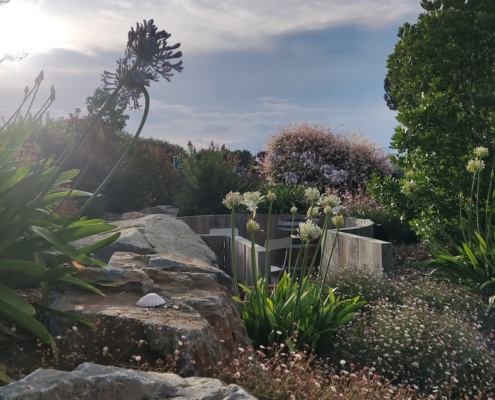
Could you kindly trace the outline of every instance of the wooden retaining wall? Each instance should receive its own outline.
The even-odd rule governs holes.
[[[373,239],[373,222],[369,220],[346,217],[343,227],[340,231],[329,266],[331,272],[349,265],[353,265],[365,268],[372,273],[382,272],[389,274],[393,268],[393,248],[391,243]],[[219,257],[219,267],[232,276],[230,247],[231,242],[229,237],[214,235],[209,235],[209,229],[223,229],[231,227],[231,214],[225,215],[195,216],[177,218],[188,224],[195,233],[200,235]],[[251,265],[251,245],[246,227],[251,214],[240,214],[235,216],[235,226],[239,232],[239,236],[236,236],[236,253],[239,282],[253,284]],[[256,235],[256,261],[261,275],[264,271],[266,249],[262,246],[266,240],[267,214],[259,214],[256,219],[263,230]],[[292,220],[292,214],[271,215],[270,238],[277,238],[289,236],[287,232],[282,232],[278,230],[277,220]],[[333,225],[328,231],[326,246],[322,250],[323,260],[320,265],[325,269],[328,264],[328,260],[336,232]]]
[[[391,274],[393,267],[393,247],[392,243],[374,239],[371,237],[365,237],[354,234],[350,234],[341,230],[336,241],[334,250],[332,255],[331,251],[336,234],[336,230],[329,230],[326,243],[325,249],[323,249],[323,259],[321,264],[323,268],[322,274],[329,264],[329,273],[334,272],[346,266],[352,265],[366,269],[373,274],[380,273]],[[327,263],[331,254],[330,264]]]

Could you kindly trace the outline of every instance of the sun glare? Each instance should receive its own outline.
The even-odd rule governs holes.
[[[57,21],[44,13],[41,8],[42,2],[35,4],[31,2],[13,1],[0,8],[0,57],[5,53],[15,55],[24,51],[32,54],[44,52],[48,51],[56,47],[62,41],[63,35],[63,29]]]

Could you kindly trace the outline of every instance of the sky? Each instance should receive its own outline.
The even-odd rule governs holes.
[[[263,150],[268,136],[276,133],[281,125],[303,121],[328,125],[336,134],[348,131],[362,134],[387,150],[396,125],[396,113],[388,109],[383,98],[383,82],[386,72],[386,61],[398,40],[397,29],[406,22],[414,23],[421,11],[420,0],[118,0],[12,0],[0,9],[0,54],[25,49],[30,54],[20,62],[4,62],[0,64],[0,117],[8,118],[22,101],[24,86],[32,87],[37,74],[43,69],[45,79],[33,108],[39,107],[49,95],[52,83],[56,90],[56,99],[50,108],[51,117],[65,117],[76,108],[86,109],[85,101],[101,83],[101,74],[104,70],[115,71],[117,59],[123,57],[128,32],[138,21],[153,19],[159,30],[165,30],[171,34],[168,44],[180,43],[184,70],[167,81],[152,82],[149,90],[151,101],[150,112],[142,136],[165,140],[185,146],[189,140],[198,148],[207,147],[211,141],[231,149],[246,149],[254,153]],[[132,133],[137,129],[142,113],[132,110],[126,129]]]

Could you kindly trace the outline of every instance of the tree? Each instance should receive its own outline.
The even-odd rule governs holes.
[[[103,114],[101,120],[103,126],[111,129],[115,132],[123,131],[126,126],[126,122],[129,118],[129,116],[125,114],[125,107],[118,106],[116,98],[107,110]],[[92,96],[87,97],[86,102],[88,111],[90,114],[99,110],[110,96],[110,93],[100,88],[96,88]]]
[[[414,25],[406,23],[399,30],[398,35],[400,39],[387,61],[389,88],[387,92],[396,102],[398,113],[397,120],[402,124],[396,128],[391,143],[391,148],[398,150],[394,162],[411,178],[412,174],[418,185],[417,193],[440,221],[449,221],[454,228],[458,223],[459,203],[459,192],[469,193],[472,176],[466,173],[466,164],[474,148],[481,146],[489,148],[491,157],[487,164],[488,175],[495,153],[493,142],[495,138],[495,2],[491,0],[423,0],[421,6],[425,10]],[[400,199],[398,184],[388,181],[382,188],[381,200],[395,205],[402,214],[412,218],[419,216],[410,209],[410,204]],[[487,187],[489,178],[483,181]],[[378,186],[372,192],[379,193]]]

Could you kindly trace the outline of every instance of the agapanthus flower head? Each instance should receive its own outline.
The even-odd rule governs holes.
[[[148,21],[144,20],[143,24],[137,23],[136,29],[132,28],[128,34],[128,39],[127,48],[131,55],[160,75],[169,81],[172,75],[171,71],[174,70],[178,72],[182,72],[182,60],[172,64],[170,60],[179,58],[183,55],[180,51],[173,53],[180,45],[180,43],[170,46],[167,45],[167,39],[172,35],[163,30],[159,32],[152,18]]]
[[[479,158],[483,158],[487,156],[488,156],[488,148],[480,146],[475,148],[473,154],[474,152],[475,157]]]
[[[266,196],[267,200],[270,202],[272,202],[276,200],[276,197],[275,193],[273,193],[270,189],[268,193]]]
[[[310,204],[314,204],[318,202],[320,198],[320,193],[318,189],[316,188],[307,188],[304,193],[304,196],[308,203],[309,202]]]
[[[183,69],[181,60],[174,63],[170,61],[182,57],[181,51],[174,52],[180,45],[179,43],[168,47],[166,41],[171,35],[165,31],[158,31],[152,20],[144,20],[142,25],[137,22],[136,29],[132,28],[128,35],[128,41],[125,56],[117,61],[118,66],[115,73],[106,71],[102,74],[103,88],[108,91],[113,91],[121,83],[125,84],[119,93],[118,103],[120,107],[125,107],[132,101],[131,109],[140,109],[139,99],[145,86],[149,86],[150,81],[158,81],[160,75],[170,82],[174,70],[180,73]]]
[[[106,70],[102,75],[103,87],[105,91],[114,91],[120,82],[124,81],[124,85],[119,93],[118,102],[119,107],[126,107],[132,101],[131,109],[139,109],[140,107],[139,100],[142,93],[142,87],[149,86],[150,81],[158,81],[158,74],[145,65],[140,66],[129,75],[131,69],[136,61],[131,55],[126,49],[124,58],[119,59],[117,62],[118,66],[114,74]]]
[[[403,183],[401,191],[407,196],[409,196],[413,194],[417,189],[417,184],[414,180],[410,180]]]
[[[410,170],[406,172],[404,176],[406,180],[412,180],[415,176],[415,172],[411,170]]]
[[[25,58],[28,54],[28,53],[23,50],[16,54],[8,53],[4,53],[3,55],[3,59],[8,60],[6,61],[16,62],[20,61]]]
[[[292,172],[286,172],[283,176],[283,181],[288,185],[296,185],[298,181],[298,177],[296,173]]]
[[[331,208],[331,212],[334,214],[338,214],[344,207],[341,204],[340,198],[338,196],[334,195],[322,195],[319,201],[319,204],[324,207],[324,211],[325,209],[326,211],[327,207]],[[328,210],[324,213],[327,215]]]
[[[231,191],[226,195],[224,200],[222,202],[225,206],[231,210],[235,210],[236,208],[242,204],[243,199],[242,195],[238,192],[233,192]]]
[[[313,221],[309,219],[299,224],[299,228],[297,228],[298,233],[297,238],[304,242],[310,242],[314,240],[318,239],[321,233],[321,228],[318,227]]]
[[[265,198],[265,196],[260,194],[259,190],[254,192],[247,192],[243,194],[243,199],[242,204],[243,204],[247,207],[249,211],[255,213],[259,203],[263,202]]]
[[[466,167],[468,172],[475,174],[480,172],[485,168],[485,164],[484,161],[477,158],[474,159],[470,160],[469,160],[467,165]]]
[[[344,221],[345,223],[344,217],[343,215],[339,215],[332,218],[332,222],[335,227],[340,229],[340,228],[344,227]]]
[[[319,207],[310,207],[307,212],[307,218],[309,219],[313,219],[317,217],[319,215],[320,209]]]
[[[251,233],[257,233],[260,229],[259,224],[255,221],[251,219],[247,222],[246,227],[247,231]]]
[[[291,214],[297,214],[298,209],[297,208],[296,206],[292,206],[290,210]]]

